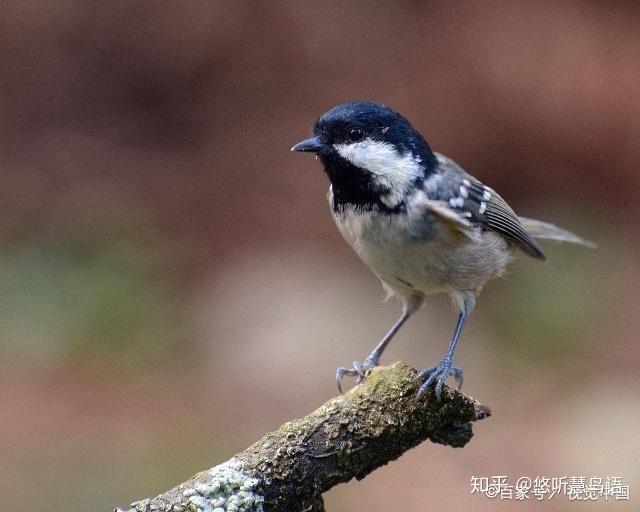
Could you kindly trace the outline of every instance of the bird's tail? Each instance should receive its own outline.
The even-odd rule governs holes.
[[[593,248],[597,247],[595,243],[591,241],[582,238],[569,231],[563,229],[549,223],[534,219],[519,217],[519,219],[526,230],[535,238],[540,239],[551,240],[561,242],[566,242],[578,244]]]

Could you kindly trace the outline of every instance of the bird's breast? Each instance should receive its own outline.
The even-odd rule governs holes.
[[[353,207],[345,207],[333,212],[334,219],[339,230],[361,259],[382,281],[395,290],[412,290],[427,294],[455,289],[460,290],[479,290],[487,280],[500,274],[508,262],[512,252],[502,238],[492,233],[478,231],[478,237],[471,239],[451,232],[437,223],[436,219],[426,215],[419,218],[402,213],[390,213]]]
[[[407,215],[390,213],[346,207],[334,213],[334,219],[339,230],[344,238],[353,248],[363,262],[383,281],[392,288],[403,288],[428,293],[444,289],[445,273],[434,257],[427,228],[419,239],[413,233]]]

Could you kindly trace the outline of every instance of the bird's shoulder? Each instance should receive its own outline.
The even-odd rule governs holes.
[[[515,212],[499,194],[469,174],[453,160],[436,152],[438,164],[433,174],[425,180],[424,190],[428,197],[439,202],[446,208],[451,209],[471,224],[490,230],[517,244],[526,254],[539,259],[545,259],[541,249],[524,227]]]

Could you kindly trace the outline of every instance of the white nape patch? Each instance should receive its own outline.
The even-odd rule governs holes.
[[[354,165],[368,171],[374,175],[377,182],[381,187],[388,189],[388,192],[380,197],[381,201],[389,207],[395,207],[401,202],[410,184],[424,173],[424,168],[421,164],[421,158],[414,158],[410,150],[402,154],[397,151],[394,145],[385,142],[366,139],[360,142],[347,144],[334,144],[333,146],[340,155]]]
[[[447,157],[437,152],[434,152],[434,154],[439,164],[444,165],[448,164],[450,161],[451,160]]]
[[[480,204],[479,212],[480,214],[484,214],[485,212],[487,207],[487,203],[483,201]]]

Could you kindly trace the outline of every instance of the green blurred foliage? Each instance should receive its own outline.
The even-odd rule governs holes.
[[[38,245],[19,246],[4,256],[0,264],[0,322],[3,326],[0,348],[3,359],[22,360],[31,364],[55,365],[67,360],[86,360],[88,364],[103,364],[108,360],[138,367],[143,359],[156,359],[176,340],[182,330],[182,321],[176,302],[177,298],[158,272],[158,268],[139,256],[149,249],[133,240],[121,241],[117,251],[107,246],[96,247],[89,251],[67,240],[50,240]]]

